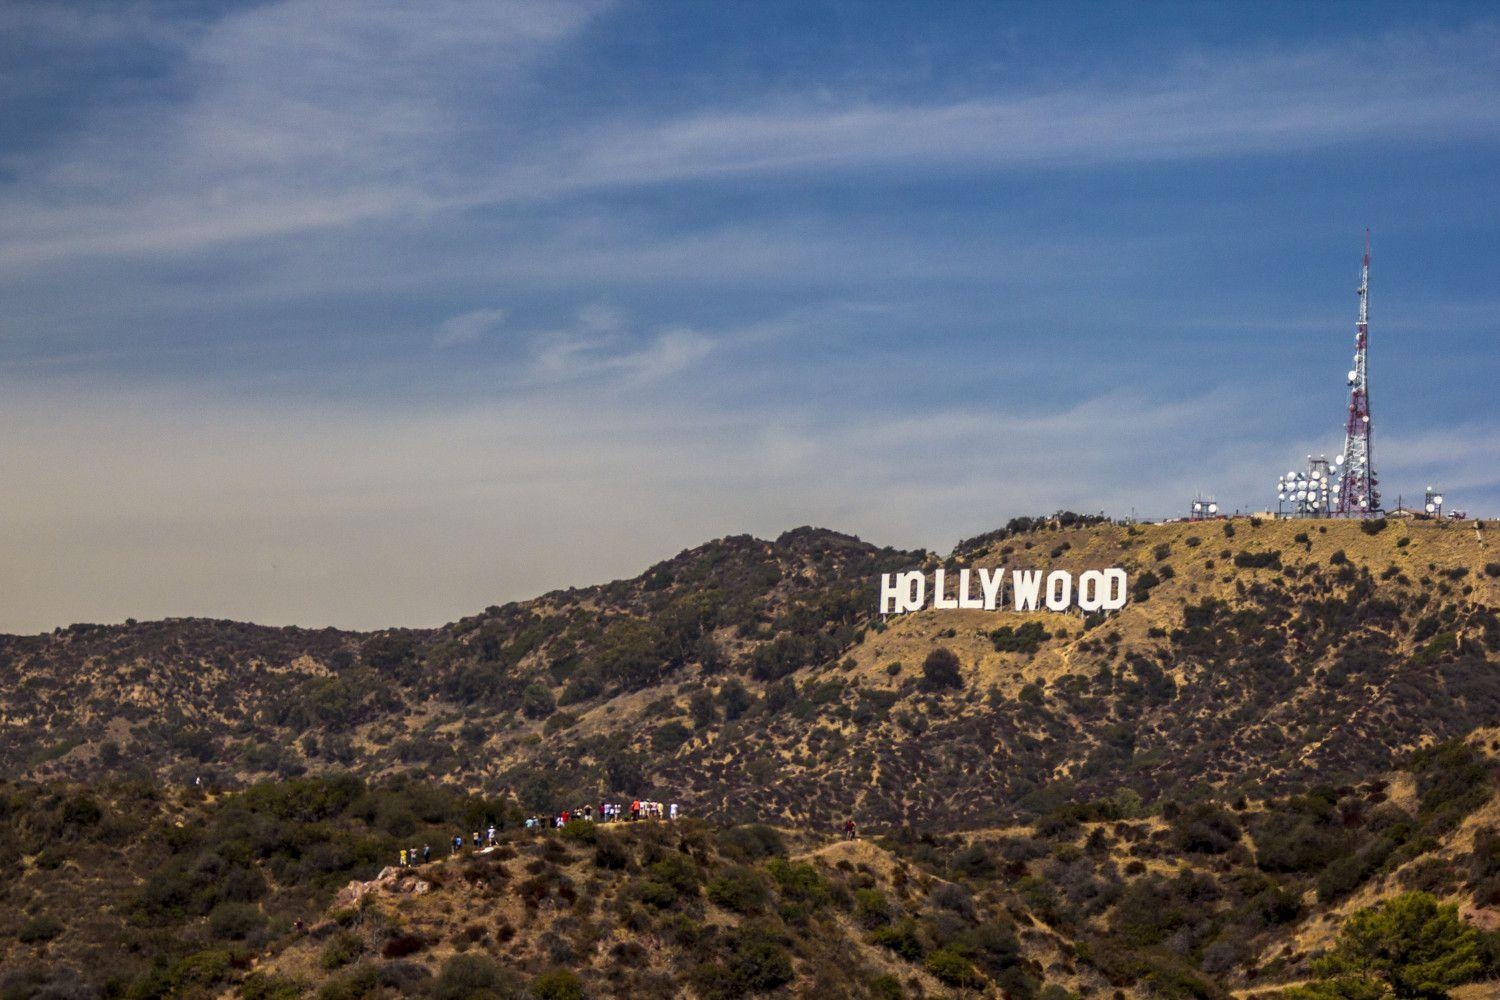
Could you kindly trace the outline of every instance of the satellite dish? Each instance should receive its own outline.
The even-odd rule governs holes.
[[[1216,504],[1209,504],[1208,509],[1209,513],[1217,513],[1218,508]]]
[[[1431,513],[1435,512],[1436,507],[1434,503],[1427,503],[1425,508],[1428,513]]]
[[[1319,493],[1315,490],[1310,492],[1309,499],[1316,503],[1319,497]]]
[[[1440,505],[1444,502],[1442,495],[1434,496],[1433,500],[1435,504]]]
[[[1341,465],[1344,463],[1345,459],[1344,455],[1340,454],[1340,455],[1336,457],[1336,463]]]
[[[1357,377],[1357,373],[1351,370],[1348,374],[1347,378],[1350,383],[1355,381]]]
[[[1370,422],[1370,418],[1367,414],[1362,417],[1362,420],[1366,423]]]

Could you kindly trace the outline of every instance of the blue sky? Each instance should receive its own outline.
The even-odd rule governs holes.
[[[1020,513],[1072,509],[1172,516],[1200,489],[1232,508],[1266,506],[1277,474],[1339,447],[1363,231],[1373,230],[1371,367],[1376,459],[1389,503],[1436,481],[1473,514],[1500,514],[1497,323],[1500,294],[1500,20],[1485,5],[527,4],[292,3],[0,5],[0,554],[9,570],[0,630],[31,631],[75,621],[200,614],[299,624],[435,624],[501,601],[623,575],[709,537],[821,523],[884,543],[940,549]]]

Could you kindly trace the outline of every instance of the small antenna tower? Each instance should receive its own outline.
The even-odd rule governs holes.
[[[1354,367],[1348,374],[1350,393],[1345,445],[1342,453],[1336,459],[1339,475],[1335,513],[1342,516],[1358,517],[1371,515],[1379,511],[1378,481],[1374,470],[1371,449],[1371,421],[1367,358],[1368,336],[1368,285],[1370,254],[1369,234],[1367,229],[1359,291],[1359,308],[1355,344]]]

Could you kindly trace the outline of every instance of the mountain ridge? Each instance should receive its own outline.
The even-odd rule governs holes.
[[[1003,823],[1045,807],[1045,785],[1067,780],[1106,793],[1123,782],[1148,798],[1191,778],[1255,788],[1316,773],[1359,776],[1428,741],[1461,735],[1500,705],[1500,690],[1484,670],[1500,640],[1489,550],[1479,523],[1315,521],[1232,520],[1135,525],[1072,517],[1023,520],[955,547],[969,565],[1031,565],[1075,571],[1121,564],[1131,575],[1131,603],[1112,616],[930,609],[882,620],[875,610],[881,572],[959,565],[960,557],[877,547],[829,529],[798,528],[770,541],[734,535],[682,551],[635,577],[489,608],[436,629],[306,630],[188,618],[117,626],[79,625],[36,637],[0,637],[0,762],[27,776],[83,779],[124,765],[176,780],[233,781],[350,768],[369,776],[412,771],[478,791],[515,793],[540,808],[571,787],[625,795],[649,776],[712,816],[748,820],[772,802],[745,803],[743,794],[777,773],[776,818],[792,821],[860,807],[879,822]],[[957,658],[957,686],[928,686],[921,668],[938,647]],[[1429,724],[1402,717],[1402,706],[1426,705]]]

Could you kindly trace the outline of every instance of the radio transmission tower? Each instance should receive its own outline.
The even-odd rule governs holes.
[[[1348,374],[1350,397],[1344,450],[1336,459],[1340,474],[1335,513],[1344,516],[1363,516],[1379,511],[1378,481],[1373,465],[1371,451],[1371,421],[1367,358],[1368,336],[1368,285],[1370,254],[1369,236],[1367,231],[1359,290],[1359,307],[1353,369]]]

